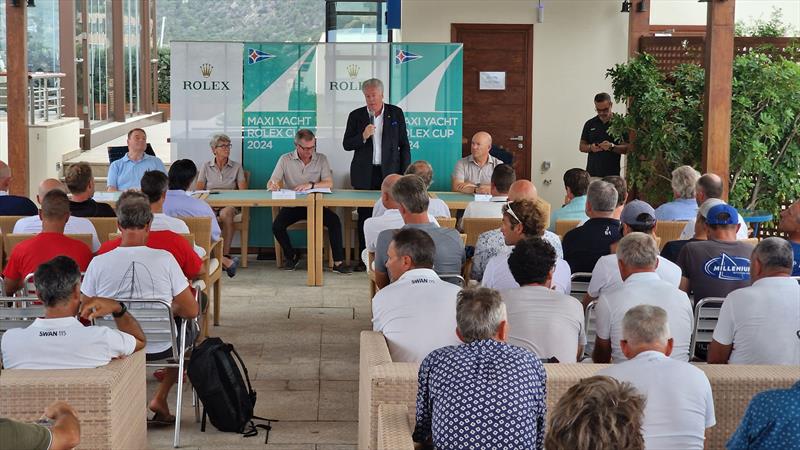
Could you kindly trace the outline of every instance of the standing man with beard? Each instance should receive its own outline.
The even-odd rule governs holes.
[[[403,110],[396,106],[383,103],[384,86],[380,80],[373,78],[363,82],[361,89],[364,95],[366,106],[353,110],[349,115],[343,141],[344,150],[355,152],[351,163],[350,174],[351,183],[354,189],[363,190],[380,190],[384,177],[391,174],[402,174],[410,163],[410,149]],[[359,252],[363,251],[365,244],[363,228],[364,221],[371,216],[371,208],[358,208],[358,224]],[[366,270],[362,262],[355,270]]]
[[[621,155],[626,154],[628,150],[628,145],[612,138],[608,133],[612,112],[612,103],[610,95],[606,93],[599,93],[593,98],[597,115],[586,122],[581,135],[579,150],[583,153],[588,153],[586,169],[592,177],[603,177],[611,175],[620,175],[620,165]]]

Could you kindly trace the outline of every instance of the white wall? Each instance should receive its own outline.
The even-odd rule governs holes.
[[[627,60],[627,37],[628,15],[620,13],[620,0],[544,0],[544,23],[536,23],[536,0],[404,0],[402,41],[407,42],[450,42],[450,23],[485,23],[534,24],[534,54],[532,179],[542,197],[556,207],[563,203],[564,193],[562,174],[571,167],[585,167],[586,156],[578,151],[580,132],[585,121],[594,116],[593,96],[600,91],[611,92],[610,80],[605,78],[605,70]],[[543,174],[540,169],[543,161],[552,161],[551,169]],[[616,105],[616,112],[624,111],[623,105]]]
[[[80,147],[80,131],[81,121],[77,118],[64,118],[46,123],[42,122],[29,127],[29,190],[31,198],[35,198],[39,183],[46,178],[58,178],[59,172],[56,166],[61,164],[64,154],[74,151]]]
[[[707,3],[700,3],[695,0],[652,0],[650,10],[650,23],[660,25],[705,25],[707,17]],[[782,12],[783,22],[797,30],[800,26],[800,1],[796,0],[736,0],[735,9],[736,22],[741,21],[748,24],[757,19],[768,20],[774,7],[780,8]]]

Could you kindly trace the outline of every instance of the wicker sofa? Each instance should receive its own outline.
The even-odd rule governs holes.
[[[0,416],[30,422],[40,418],[46,406],[56,400],[65,400],[78,411],[81,427],[81,440],[80,449],[141,449],[148,448],[147,438],[145,354],[142,350],[129,357],[113,361],[106,366],[93,369],[49,370],[3,370],[0,374]]]
[[[381,333],[364,330],[361,334],[359,395],[359,449],[385,449],[400,450],[410,447],[416,400],[418,363],[392,363],[385,339]],[[738,425],[746,407],[753,395],[764,390],[789,387],[800,379],[800,368],[787,366],[739,366],[702,364],[697,366],[706,373],[712,385],[717,425],[707,431],[707,449],[721,449]],[[548,376],[547,385],[547,403],[549,411],[570,387],[581,379],[592,375],[607,365],[599,364],[545,364]],[[401,418],[404,412],[406,417],[405,421]]]

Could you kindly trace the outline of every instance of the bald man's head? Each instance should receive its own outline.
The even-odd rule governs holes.
[[[723,181],[719,175],[712,173],[703,174],[697,181],[695,197],[698,205],[700,205],[710,198],[721,198],[724,188]]]
[[[474,159],[483,160],[488,156],[492,143],[492,139],[490,134],[483,131],[479,131],[473,135],[471,142],[471,152]]]
[[[395,201],[391,193],[393,187],[396,183],[402,176],[398,174],[390,174],[384,178],[381,187],[381,200],[384,205],[385,209],[397,209],[399,205]]]
[[[511,202],[522,200],[536,200],[538,197],[537,189],[530,180],[518,180],[511,184],[508,194],[508,201]]]
[[[65,186],[58,179],[49,178],[44,180],[39,184],[37,197],[37,201],[41,204],[42,200],[49,191],[53,190],[59,190],[66,193],[67,191]]]

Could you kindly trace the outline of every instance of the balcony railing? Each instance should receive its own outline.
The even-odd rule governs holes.
[[[63,90],[61,86],[61,78],[65,77],[65,73],[31,72],[28,75],[28,122],[30,126],[40,122],[47,122],[63,117]],[[0,73],[0,114],[5,115],[8,108],[7,83],[6,73]]]

